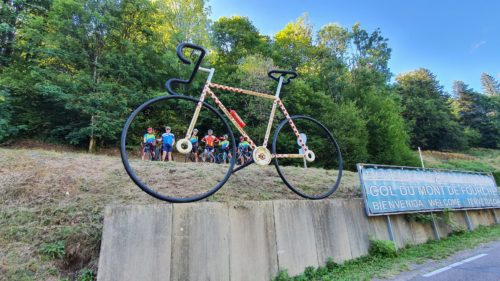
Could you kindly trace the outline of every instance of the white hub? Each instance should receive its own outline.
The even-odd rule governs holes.
[[[307,150],[306,154],[305,152],[305,157],[306,161],[311,162],[313,162],[315,159],[315,155],[313,151],[311,150]]]
[[[176,143],[176,147],[177,151],[178,151],[183,154],[187,154],[187,153],[191,152],[192,148],[192,143],[187,139],[181,139]]]

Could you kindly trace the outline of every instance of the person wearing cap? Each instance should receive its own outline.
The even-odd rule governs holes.
[[[223,153],[223,161],[225,165],[226,163],[226,159],[231,159],[232,156],[230,152],[230,143],[229,143],[227,134],[226,134],[221,137],[220,145]]]
[[[192,132],[190,139],[189,139],[192,145],[192,152],[194,153],[195,161],[196,162],[198,162],[198,150],[199,146],[198,135],[198,129],[195,128]]]
[[[144,162],[146,154],[147,153],[152,153],[153,159],[154,157],[154,153],[155,155],[154,148],[156,140],[155,133],[154,135],[152,127],[147,128],[147,132],[148,133],[144,134],[143,139],[144,147],[142,153],[142,159]]]
[[[175,138],[174,134],[171,133],[171,129],[168,125],[165,128],[165,133],[162,134],[163,149],[162,161],[166,161],[165,160],[167,157],[168,161],[172,161],[172,156],[173,146],[175,142]]]
[[[205,148],[204,153],[206,158],[208,155],[210,163],[215,161],[214,155],[214,151],[215,143],[220,141],[219,140],[217,137],[213,136],[213,130],[211,129],[208,130],[208,135],[205,136],[201,141],[205,143]],[[207,160],[205,157],[205,161]]]

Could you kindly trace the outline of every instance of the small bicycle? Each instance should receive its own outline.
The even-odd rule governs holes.
[[[189,43],[181,43],[177,48],[177,55],[184,64],[192,63],[184,54],[184,49],[190,49],[199,55],[189,79],[172,78],[167,81],[165,85],[169,95],[154,98],[144,103],[134,110],[126,122],[122,131],[120,150],[123,164],[131,179],[145,192],[159,199],[170,202],[191,202],[203,199],[215,193],[228,181],[230,175],[252,164],[256,164],[265,169],[273,161],[277,171],[283,182],[296,194],[309,199],[323,199],[334,193],[339,186],[342,175],[343,164],[339,146],[332,134],[322,123],[310,117],[302,115],[289,115],[280,97],[282,87],[298,76],[295,71],[272,70],[267,73],[269,77],[278,82],[275,94],[267,94],[218,84],[211,82],[216,69],[200,67],[206,52],[205,48]],[[144,132],[144,128],[151,126],[163,126],[167,124],[176,132],[180,132],[175,148],[180,153],[190,155],[193,146],[189,140],[195,127],[201,132],[212,131],[222,134],[228,134],[232,155],[237,156],[237,147],[233,132],[227,121],[228,120],[251,146],[251,159],[240,166],[234,167],[238,157],[232,157],[226,165],[174,162],[164,163],[160,162],[142,163],[128,156],[127,147],[134,146],[134,141]],[[248,95],[269,100],[272,104],[270,110],[270,114],[262,144],[258,145],[246,130],[245,124],[234,110],[228,109],[215,94],[215,90]],[[171,89],[174,84],[190,84],[198,71],[207,72],[208,76],[200,96],[196,98],[180,94]],[[269,139],[278,107],[285,117],[275,128],[272,143],[269,149]],[[226,117],[205,101],[207,94]]]

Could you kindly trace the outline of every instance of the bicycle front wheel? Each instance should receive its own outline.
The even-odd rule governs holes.
[[[191,97],[174,95],[155,98],[139,106],[128,119],[122,131],[120,151],[125,169],[133,181],[144,191],[150,195],[164,201],[181,203],[197,201],[210,196],[223,186],[231,174],[235,161],[231,161],[228,165],[204,165],[194,162],[186,161],[186,157],[176,150],[176,142],[185,139],[199,101]],[[233,147],[235,147],[235,143],[233,133],[225,119],[213,107],[206,103],[201,103],[201,109],[193,128],[199,129],[197,137],[199,141],[207,134],[209,129],[213,130],[214,134],[227,134]],[[143,161],[131,152],[136,150],[143,138],[154,138],[162,138],[163,144],[160,152],[163,159],[168,160],[169,153],[172,161],[165,162],[159,161]],[[181,146],[184,153],[191,154],[188,148]]]
[[[330,131],[322,124],[318,121],[308,116],[296,115],[282,121],[275,130],[272,146],[272,152],[274,159],[274,163],[279,174],[285,184],[295,193],[305,198],[312,199],[322,199],[327,197],[334,193],[339,186],[342,175],[342,170],[343,166],[341,153],[337,142]],[[300,134],[301,138],[305,143],[306,150],[304,151],[296,134]]]

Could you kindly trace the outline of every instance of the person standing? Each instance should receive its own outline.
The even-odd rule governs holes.
[[[146,153],[148,153],[152,155],[152,158],[154,158],[154,148],[156,140],[155,134],[153,133],[153,129],[152,127],[148,127],[147,129],[147,133],[143,136],[143,140],[144,146],[142,153],[142,161],[146,160],[145,159]]]
[[[195,162],[198,162],[198,152],[199,146],[198,133],[198,129],[195,128],[192,133],[192,135],[190,139],[190,141],[192,145],[192,153],[194,153]]]
[[[162,144],[163,142],[162,149],[163,147],[162,161],[166,161],[165,160],[167,157],[168,161],[172,161],[172,156],[173,146],[175,142],[175,137],[173,133],[171,133],[171,129],[168,125],[165,128],[165,133],[162,134]]]
[[[226,159],[228,159],[230,160],[232,156],[230,152],[230,143],[228,139],[228,137],[226,134],[222,137],[221,138],[220,145],[222,150],[223,156],[223,163],[226,164]]]
[[[204,152],[205,156],[205,161],[211,162],[215,162],[214,155],[214,151],[215,143],[220,141],[219,140],[219,139],[213,135],[213,130],[211,129],[208,130],[208,135],[205,136],[201,141],[205,143],[205,148]],[[208,157],[208,161],[207,159]]]

